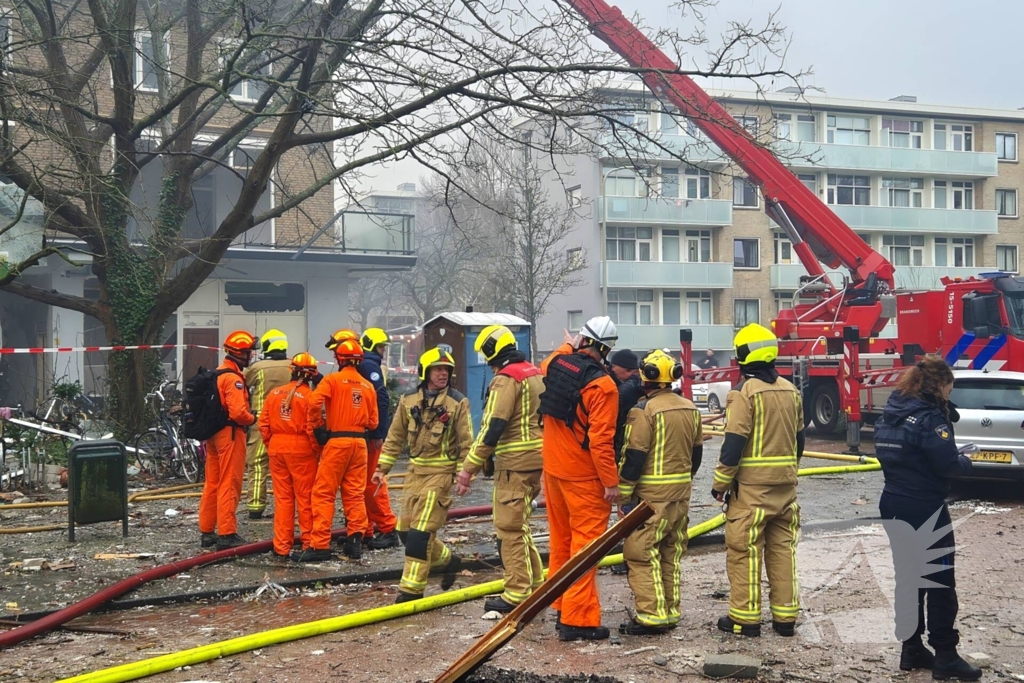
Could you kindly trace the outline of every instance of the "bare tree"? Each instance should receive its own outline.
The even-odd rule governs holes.
[[[367,165],[411,156],[439,171],[455,168],[448,137],[473,123],[473,134],[505,140],[510,116],[543,115],[572,127],[575,121],[614,116],[592,97],[611,78],[635,71],[592,39],[582,19],[555,0],[363,0],[89,0],[12,0],[0,79],[0,172],[43,208],[46,242],[38,252],[9,267],[0,286],[23,297],[96,317],[115,344],[153,343],[167,320],[209,276],[234,241],[272,219],[310,212],[307,200],[329,194],[334,183],[349,191]],[[689,0],[680,6],[694,26],[692,37],[657,31],[658,41],[679,56],[692,49],[702,59],[684,72],[737,78],[782,77],[783,34],[772,16],[762,31],[738,24],[719,47],[709,45],[690,9],[705,6],[707,0]],[[110,362],[110,406],[129,429],[143,421],[142,397],[160,368],[155,354],[113,353]],[[90,254],[100,293],[97,302],[29,286],[20,277],[47,256],[65,254],[68,248]],[[228,214],[200,233],[186,229],[195,183],[219,167],[238,175],[239,194]],[[420,282],[409,286],[423,315],[445,307],[449,287]],[[439,272],[451,272],[462,250],[439,234],[437,244],[419,244],[437,257]],[[160,193],[142,207],[137,199],[139,179],[150,165],[159,167]],[[246,136],[260,136],[264,142],[239,169],[235,156]],[[533,144],[551,153],[554,137]],[[296,244],[316,233],[296,234]],[[328,220],[310,214],[309,223]]]

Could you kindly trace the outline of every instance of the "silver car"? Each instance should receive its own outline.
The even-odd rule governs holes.
[[[957,407],[960,417],[954,428],[957,445],[976,444],[978,450],[970,455],[974,465],[970,478],[979,479],[1024,479],[1024,372],[988,372],[972,370],[954,370],[954,388],[950,398]]]

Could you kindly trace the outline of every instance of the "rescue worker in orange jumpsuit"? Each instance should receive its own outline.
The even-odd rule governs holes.
[[[261,413],[266,398],[273,389],[288,384],[291,379],[291,364],[287,357],[288,345],[286,334],[276,329],[270,329],[260,339],[262,358],[251,365],[244,373],[246,386],[249,392],[251,412],[258,417]],[[261,519],[267,503],[267,488],[269,469],[267,446],[257,430],[251,430],[248,436],[247,451],[247,467],[249,475],[248,499],[246,503],[250,519]]]
[[[401,542],[397,532],[397,519],[391,507],[390,494],[386,480],[376,485],[372,480],[390,424],[390,395],[387,388],[384,358],[390,340],[385,330],[378,328],[369,328],[360,336],[360,343],[365,355],[359,366],[359,373],[373,385],[377,394],[379,427],[368,435],[368,474],[364,498],[366,505],[369,524],[363,536],[368,538],[366,546],[375,550],[401,546]]]
[[[274,535],[272,552],[276,557],[297,559],[298,554],[292,555],[296,509],[298,514],[302,550],[309,548],[312,525],[311,495],[321,449],[306,427],[309,402],[312,396],[311,384],[318,371],[316,358],[307,353],[299,353],[291,361],[291,382],[270,392],[267,396],[259,416],[259,432],[269,454],[269,467],[274,486]]]
[[[228,335],[223,346],[226,356],[223,362],[217,369],[218,375],[216,379],[219,399],[227,414],[228,424],[206,441],[206,478],[199,507],[199,523],[202,547],[232,548],[248,543],[237,532],[236,511],[241,495],[246,456],[246,431],[257,421],[249,406],[249,399],[242,372],[250,363],[258,342],[253,335],[245,331],[235,331]]]
[[[314,392],[308,406],[307,431],[323,448],[312,492],[313,524],[309,548],[302,552],[299,562],[317,562],[331,559],[330,543],[336,496],[340,486],[344,512],[350,532],[344,543],[343,553],[351,559],[360,559],[362,552],[362,531],[367,525],[366,510],[363,494],[365,488],[367,456],[366,434],[378,425],[376,395],[372,385],[360,376],[357,367],[363,354],[358,341],[346,338],[334,347],[334,356],[340,370],[325,377]]]
[[[603,365],[617,338],[615,324],[606,315],[589,319],[577,340],[567,341],[542,363],[546,389],[540,397],[540,412],[543,417],[543,446],[544,479],[550,532],[550,573],[554,573],[572,556],[607,529],[613,503],[619,499],[619,480],[614,451],[618,403],[617,387]],[[609,638],[609,630],[601,624],[601,611],[594,569],[569,588],[552,606],[560,614],[555,626],[562,641],[595,640]]]
[[[443,571],[442,589],[447,590],[453,586],[462,560],[437,538],[437,534],[444,526],[451,503],[451,491],[458,464],[469,452],[473,442],[469,400],[451,386],[455,363],[450,353],[438,347],[427,351],[420,357],[418,367],[420,385],[401,399],[382,451],[373,481],[380,484],[404,450],[410,452],[410,463],[406,472],[403,504],[398,528],[405,537],[405,562],[396,603],[422,598],[430,571]]]

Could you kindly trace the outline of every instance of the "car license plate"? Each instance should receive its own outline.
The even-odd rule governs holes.
[[[1012,455],[1010,452],[994,451],[980,451],[969,455],[972,461],[1007,463],[1012,463]]]

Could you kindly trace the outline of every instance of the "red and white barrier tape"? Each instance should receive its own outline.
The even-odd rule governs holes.
[[[178,348],[208,350],[222,352],[221,348],[202,345],[187,344],[183,345],[166,344],[164,345],[125,345],[103,346],[61,347],[50,347],[0,348],[0,355],[61,353],[82,352],[120,351],[149,350],[165,350]],[[319,360],[318,364],[335,365],[334,361]]]

